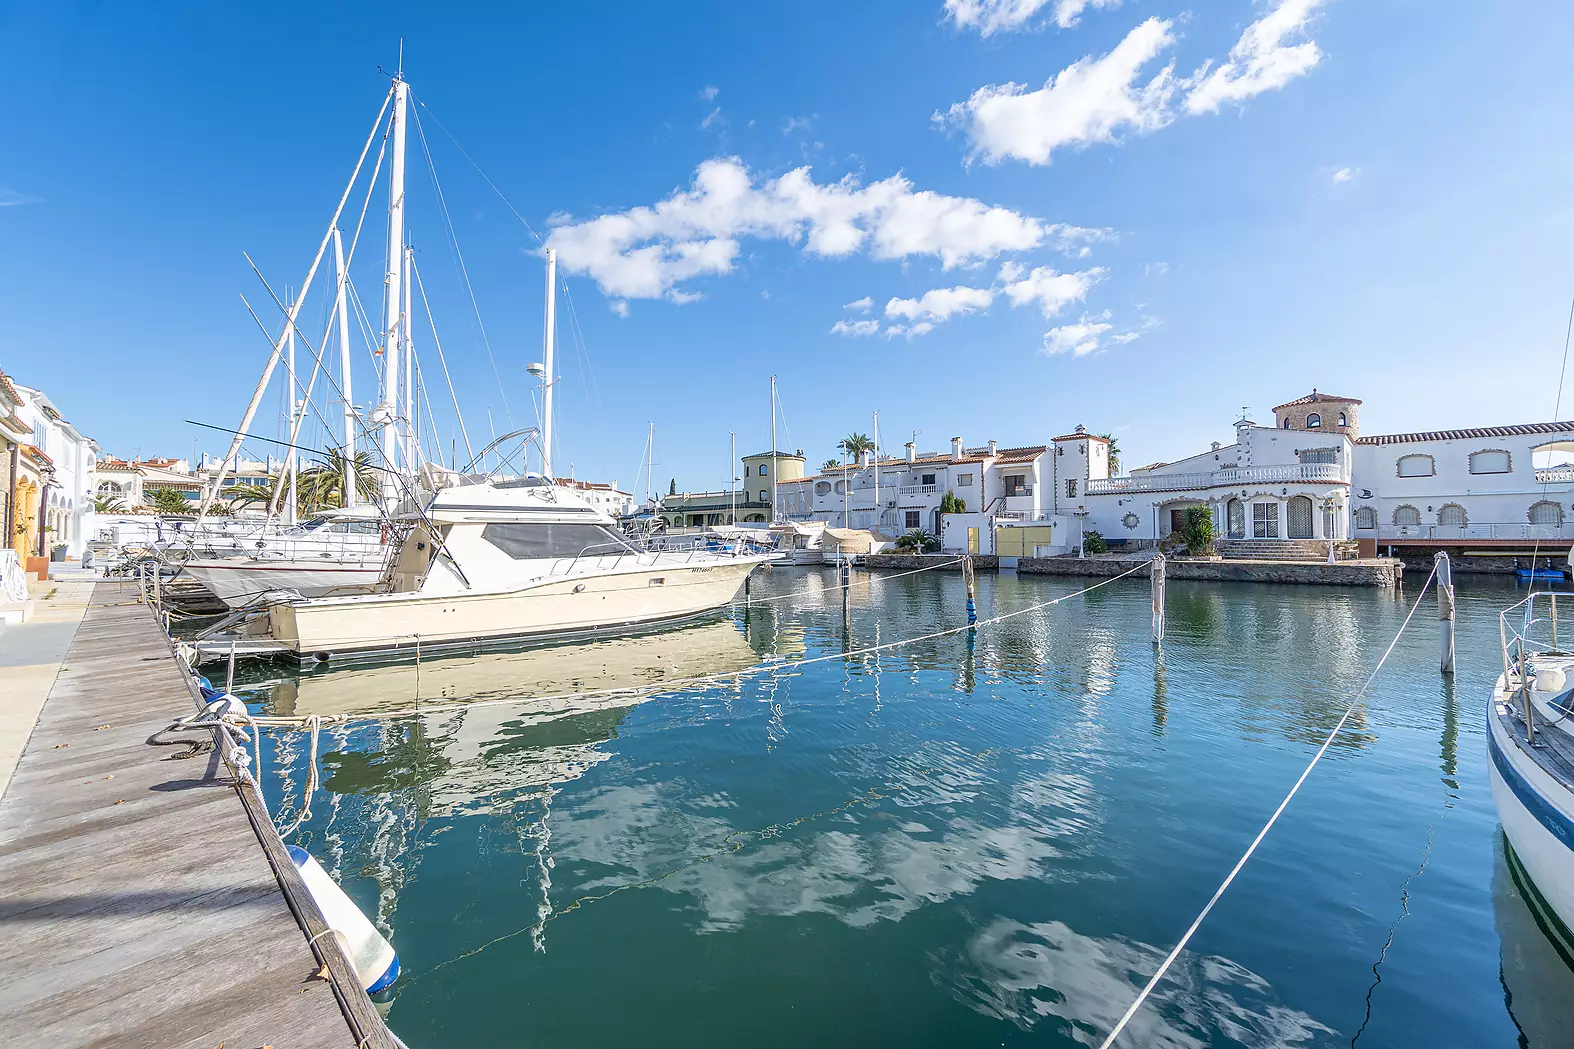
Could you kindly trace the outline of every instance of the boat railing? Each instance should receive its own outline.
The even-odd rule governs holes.
[[[548,572],[549,576],[572,575],[582,563],[592,563],[597,570],[605,571],[617,568],[632,558],[634,564],[656,565],[664,557],[667,563],[690,563],[700,554],[739,556],[742,552],[743,541],[736,541],[723,547],[702,536],[694,536],[692,543],[685,548],[671,546],[671,536],[659,548],[649,547],[642,549],[628,541],[620,541],[592,544],[584,548],[572,558],[562,557],[555,560]]]
[[[1525,659],[1536,654],[1562,654],[1559,637],[1560,617],[1559,597],[1567,602],[1574,594],[1549,591],[1536,591],[1500,613],[1500,641],[1505,687],[1517,687],[1523,684]]]

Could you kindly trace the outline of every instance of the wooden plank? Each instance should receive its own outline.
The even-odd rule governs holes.
[[[214,750],[181,759],[190,748],[150,746],[147,738],[196,707],[198,697],[149,607],[125,601],[113,584],[100,584],[0,805],[0,1044],[56,1049],[134,1046],[257,1046],[394,1048],[398,1045],[367,998],[333,936],[307,941],[326,928],[249,783],[241,782]],[[316,978],[326,964],[330,979]]]

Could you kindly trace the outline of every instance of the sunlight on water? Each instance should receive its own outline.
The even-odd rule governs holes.
[[[1403,595],[1329,588],[1169,583],[1169,633],[1161,652],[1148,642],[1148,584],[1139,577],[976,632],[794,668],[789,661],[913,637],[965,622],[961,578],[939,573],[873,581],[852,591],[846,618],[830,571],[781,570],[755,578],[755,598],[801,595],[650,637],[400,666],[253,677],[251,700],[273,713],[330,713],[436,707],[420,716],[357,722],[324,730],[321,787],[299,839],[393,939],[404,965],[388,1022],[415,1049],[484,1044],[1097,1044],[1205,901],[1342,713],[1409,609]],[[1396,650],[1374,692],[1130,1029],[1123,1044],[1166,1047],[1351,1045],[1554,1045],[1574,1020],[1574,977],[1506,869],[1485,774],[1484,700],[1497,668],[1496,611],[1517,598],[1511,584],[1461,576],[1457,682],[1436,673],[1436,621],[1428,603]],[[298,811],[306,757],[302,733],[270,734],[264,787],[277,817]],[[1004,574],[979,579],[981,617],[1023,607],[1087,584]],[[618,693],[721,671],[744,673],[712,684]]]

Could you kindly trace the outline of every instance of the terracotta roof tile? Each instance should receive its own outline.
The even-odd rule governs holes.
[[[1360,437],[1354,443],[1363,445],[1380,445],[1470,439],[1480,439],[1574,432],[1574,421],[1557,422],[1419,432]]]
[[[1109,439],[1102,436],[1090,433],[1074,433],[1053,438],[1054,441],[1059,441],[1083,439],[1089,439],[1109,443]]]
[[[1322,393],[1314,389],[1312,393],[1277,406],[1272,410],[1277,411],[1284,408],[1325,401],[1354,404],[1364,403],[1359,399],[1339,396]]]

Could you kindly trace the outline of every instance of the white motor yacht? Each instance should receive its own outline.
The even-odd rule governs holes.
[[[292,591],[303,597],[370,592],[382,578],[394,549],[390,530],[375,506],[362,505],[345,509],[326,510],[293,527],[261,528],[251,533],[165,544],[160,552],[232,608],[246,606],[272,591]]]
[[[285,595],[265,600],[266,607],[228,633],[214,632],[199,641],[198,656],[209,659],[235,650],[240,655],[285,655],[304,660],[428,652],[520,640],[557,640],[622,631],[691,618],[720,608],[733,600],[763,556],[735,550],[641,550],[618,532],[614,519],[597,510],[570,489],[532,475],[516,481],[490,481],[449,488],[436,493],[403,540],[376,594],[309,598]]]
[[[1543,903],[1566,928],[1574,928],[1574,649],[1569,631],[1574,628],[1574,594],[1538,592],[1500,614],[1504,669],[1494,688],[1488,716],[1491,790],[1508,843]],[[1565,624],[1561,647],[1558,635],[1559,610]]]

